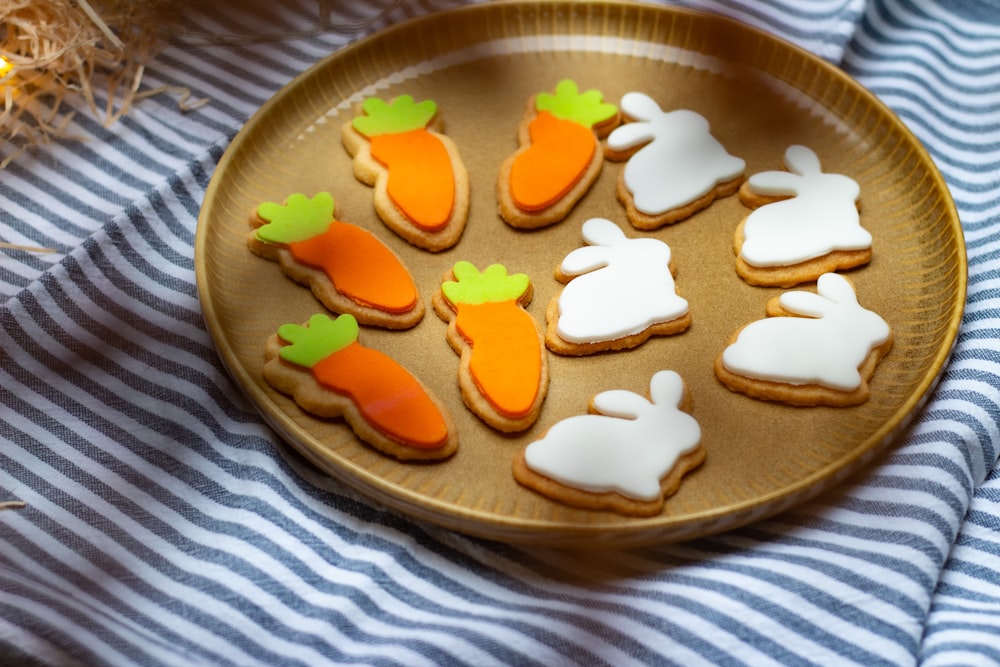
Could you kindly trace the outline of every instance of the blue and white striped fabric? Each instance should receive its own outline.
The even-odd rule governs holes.
[[[333,23],[368,22],[362,30],[307,32],[317,19],[315,1],[264,4],[208,3],[201,25],[210,35],[272,33],[270,41],[171,47],[148,68],[144,86],[185,86],[212,103],[185,115],[166,94],[147,99],[109,131],[81,107],[72,126],[86,141],[61,141],[21,156],[0,174],[0,241],[53,248],[51,255],[6,250],[0,257],[0,501],[19,499],[26,508],[0,512],[0,664],[84,665],[583,664],[807,664],[1000,665],[1000,198],[1000,6],[993,0],[779,0],[688,0],[685,5],[722,12],[787,38],[841,66],[890,105],[927,146],[952,189],[965,229],[971,269],[967,310],[954,356],[931,400],[902,441],[857,478],[812,503],[744,529],[683,544],[582,555],[491,543],[411,522],[353,495],[283,445],[242,397],[220,365],[202,320],[193,274],[192,247],[201,197],[226,146],[249,115],[287,81],[327,53],[390,23],[461,4],[460,0],[334,3]]]

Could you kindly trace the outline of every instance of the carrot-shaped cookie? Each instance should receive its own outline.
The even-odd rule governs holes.
[[[459,383],[465,405],[489,425],[504,432],[522,431],[536,421],[547,391],[548,381],[547,361],[539,327],[523,306],[531,301],[532,287],[526,274],[508,275],[507,268],[500,264],[491,265],[480,273],[470,262],[460,260],[444,278],[440,291],[434,295],[434,307],[440,317],[448,323],[447,340],[460,356]]]
[[[254,228],[248,239],[248,247],[256,254],[279,263],[284,273],[297,282],[309,286],[319,301],[333,312],[352,314],[363,324],[395,329],[411,328],[423,317],[425,307],[410,273],[398,256],[371,233],[357,226],[334,219],[335,203],[330,193],[320,192],[311,199],[302,194],[292,194],[283,205],[271,202],[259,204],[251,221]]]
[[[340,315],[335,320],[324,314],[315,314],[304,325],[284,324],[267,340],[264,379],[279,392],[291,396],[300,407],[318,417],[343,417],[358,437],[378,450],[401,460],[436,460],[450,456],[457,448],[457,436],[447,412],[419,380],[392,358],[377,350],[362,346],[358,341],[358,322],[350,315]]]
[[[354,158],[354,174],[360,181],[374,188],[374,207],[381,220],[399,236],[415,246],[436,252],[451,247],[459,240],[467,221],[470,200],[468,175],[455,144],[439,131],[442,125],[436,102],[428,100],[417,103],[410,95],[402,95],[388,102],[376,97],[365,99],[360,108],[361,114],[342,127],[343,145]]]
[[[501,166],[496,188],[500,215],[509,225],[520,228],[539,228],[562,220],[593,184],[601,172],[603,161],[600,139],[618,124],[619,118],[617,106],[603,102],[600,91],[592,90],[580,93],[574,80],[564,79],[557,84],[554,93],[541,92],[530,100],[518,132],[519,147]]]

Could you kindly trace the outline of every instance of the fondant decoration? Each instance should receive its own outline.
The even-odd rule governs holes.
[[[754,322],[741,329],[717,360],[716,369],[720,379],[732,389],[761,398],[772,398],[799,405],[848,405],[864,402],[869,396],[867,381],[874,372],[875,365],[890,350],[892,339],[890,327],[880,315],[861,306],[850,282],[839,274],[829,273],[819,277],[816,293],[797,291],[784,293],[768,306],[768,318]]]
[[[869,261],[871,256],[872,235],[861,226],[858,205],[860,187],[856,181],[845,175],[823,172],[816,153],[806,146],[794,145],[785,150],[784,159],[788,171],[767,171],[751,175],[741,191],[741,197],[747,205],[758,206],[737,231],[738,273],[752,284],[786,286],[815,279],[821,273],[854,267]],[[789,282],[789,272],[765,270],[774,267],[794,267],[819,258],[824,258],[794,272],[797,282]]]
[[[743,178],[745,161],[729,154],[711,134],[708,121],[698,113],[685,109],[665,111],[648,95],[636,91],[624,94],[620,104],[622,112],[630,121],[615,129],[608,137],[607,150],[609,159],[628,159],[619,179],[618,198],[626,207],[629,218],[636,228],[650,230],[681,220],[706,207],[718,197],[727,196],[735,192]]]
[[[424,305],[410,273],[400,258],[374,235],[358,226],[335,219],[335,201],[328,192],[320,192],[311,198],[299,193],[290,195],[284,204],[265,202],[258,206],[252,223],[257,226],[250,236],[248,244],[252,252],[278,262],[286,275],[310,288],[321,303],[334,312],[351,314],[364,324],[400,329],[414,326],[424,315]]]
[[[379,450],[403,460],[416,459],[439,459],[450,455],[457,448],[457,438],[444,409],[420,382],[394,359],[378,350],[362,346],[358,341],[358,323],[352,315],[341,315],[333,319],[324,313],[311,316],[306,325],[283,324],[270,343],[263,376],[275,389],[291,396],[306,411],[320,417],[343,416],[358,436]]]
[[[433,128],[441,126],[437,103],[431,100],[417,102],[409,95],[401,95],[388,102],[376,97],[365,99],[361,106],[362,114],[343,126],[342,139],[346,148],[354,157],[355,177],[375,188],[374,205],[379,216],[387,226],[413,245],[433,251],[442,250],[455,244],[464,230],[469,211],[469,182],[465,167],[453,141]]]
[[[650,515],[660,512],[666,497],[675,493],[683,475],[704,461],[705,450],[701,442],[701,429],[696,419],[680,408],[686,401],[684,382],[676,372],[666,370],[655,373],[650,382],[650,399],[626,390],[607,390],[594,397],[591,408],[593,413],[569,417],[553,425],[542,438],[528,445],[514,469],[517,480],[561,502],[593,509],[610,509],[628,514]]]
[[[501,217],[514,227],[537,228],[562,220],[597,179],[603,164],[599,141],[618,121],[618,111],[615,105],[603,102],[602,94],[594,89],[580,93],[575,80],[563,79],[557,84],[554,93],[542,92],[532,98],[519,130],[519,149],[502,164],[497,183],[498,204]]]
[[[496,263],[479,272],[469,261],[458,261],[448,274],[434,300],[435,310],[448,323],[447,340],[460,356],[459,382],[463,398],[470,409],[492,426],[503,431],[517,431],[525,429],[537,419],[548,385],[547,361],[537,324],[524,307],[530,301],[532,292],[529,278],[524,274],[509,275],[505,266]]]
[[[569,354],[581,354],[605,350],[635,347],[654,334],[667,335],[685,330],[689,326],[688,301],[677,295],[671,268],[671,249],[666,243],[654,238],[629,238],[612,221],[594,217],[583,224],[582,235],[588,245],[574,250],[566,256],[557,271],[557,278],[568,282],[556,299],[554,310],[550,308],[549,326],[546,343],[553,351]]]

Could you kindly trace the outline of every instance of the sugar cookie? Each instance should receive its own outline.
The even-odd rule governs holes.
[[[451,456],[459,445],[457,435],[447,411],[423,384],[391,357],[375,349],[362,346],[357,340],[359,330],[357,322],[351,315],[341,315],[333,319],[323,313],[311,316],[305,325],[284,324],[267,340],[263,373],[266,381],[279,392],[291,396],[303,410],[320,418],[343,417],[360,439],[380,451],[403,461],[425,461],[438,460]]]
[[[282,204],[268,202],[260,204],[251,218],[252,231],[248,239],[248,247],[254,254],[278,262],[283,272],[293,280],[310,288],[318,300],[331,311],[350,314],[363,324],[393,329],[409,329],[423,318],[425,307],[409,271],[398,256],[375,236],[360,227],[334,219],[335,203],[330,193],[320,192],[311,199],[302,194],[293,194]]]
[[[513,474],[518,482],[556,501],[584,509],[609,510],[631,516],[652,516],[661,512],[666,498],[676,493],[685,474],[702,464],[706,455],[699,424],[689,412],[689,401],[683,381],[675,371],[659,371],[650,381],[650,399],[626,390],[604,391],[593,398],[589,414],[572,416],[553,425],[541,439],[531,443],[514,461]]]
[[[556,279],[568,284],[550,303],[547,312],[546,346],[552,351],[567,355],[579,355],[636,347],[654,335],[672,335],[686,330],[692,323],[687,301],[676,294],[673,276],[671,249],[666,243],[654,238],[629,238],[612,221],[594,217],[583,224],[582,235],[588,245],[569,252],[556,271]]]
[[[835,272],[819,276],[816,293],[800,291],[786,292],[770,301],[766,310],[767,318],[753,322],[739,330],[716,360],[715,371],[719,380],[731,390],[761,399],[777,401],[800,406],[846,406],[864,403],[871,396],[868,383],[881,359],[890,352],[893,340],[890,327],[881,316],[861,306],[849,280]]]
[[[616,105],[604,103],[600,92],[591,89],[581,94],[574,80],[564,79],[557,84],[554,93],[539,92],[529,102],[518,132],[519,148],[502,163],[496,186],[499,214],[512,227],[531,229],[547,226],[563,219],[596,181],[603,166],[600,138],[606,135],[620,121]]]
[[[755,209],[736,229],[734,241],[737,273],[750,285],[789,287],[814,280],[824,273],[861,266],[871,260],[872,235],[860,225],[859,206],[860,188],[857,182],[845,175],[822,172],[820,162],[814,151],[804,146],[794,145],[785,150],[784,161],[788,171],[767,171],[754,174],[740,187],[739,196],[744,205]]]
[[[436,313],[448,323],[447,340],[460,357],[458,377],[462,397],[468,408],[490,426],[504,432],[523,431],[537,420],[548,388],[548,364],[541,333],[534,319],[523,307],[532,299],[532,285],[524,273],[509,275],[502,264],[493,264],[480,273],[469,261],[459,261],[443,278],[440,291],[435,294],[433,301]]]
[[[651,230],[680,221],[709,206],[715,199],[735,194],[744,177],[745,161],[729,154],[711,134],[708,121],[698,113],[683,108],[666,112],[649,96],[637,91],[624,94],[620,104],[626,122],[608,136],[605,154],[612,161],[628,160],[617,181],[617,197],[626,208],[629,219],[637,229]]]
[[[453,141],[441,132],[443,126],[437,105],[432,99],[416,103],[410,95],[403,95],[386,102],[374,96],[363,101],[357,117],[342,126],[342,142],[354,159],[354,173],[357,179],[374,188],[374,208],[388,228],[413,245],[434,252],[451,247],[458,242],[466,225],[470,204],[470,183],[465,166]]]

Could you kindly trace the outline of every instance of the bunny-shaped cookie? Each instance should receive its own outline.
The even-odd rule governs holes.
[[[629,92],[622,97],[620,107],[624,115],[633,121],[616,128],[607,138],[606,157],[612,160],[629,160],[619,175],[617,197],[626,207],[630,220],[637,229],[651,230],[686,218],[711,204],[716,198],[733,194],[742,182],[745,163],[742,159],[730,155],[710,133],[708,120],[696,112],[684,109],[666,112],[651,98],[643,93]]]
[[[837,273],[828,273],[818,277],[816,294],[801,291],[787,292],[768,304],[768,318],[754,322],[741,329],[716,360],[716,372],[720,380],[731,389],[759,398],[778,400],[796,405],[852,405],[866,401],[869,395],[868,382],[878,362],[890,351],[892,343],[891,329],[882,317],[860,305],[850,281]]]
[[[766,171],[752,175],[740,190],[740,197],[748,206],[757,207],[737,230],[733,245],[737,253],[737,272],[750,284],[788,287],[815,279],[822,273],[859,266],[870,261],[872,235],[861,226],[857,204],[860,194],[859,183],[844,175],[823,172],[818,157],[810,148],[793,144],[785,151],[784,160],[789,171]]]
[[[676,294],[671,268],[671,250],[667,244],[653,238],[628,238],[616,224],[603,218],[593,218],[585,222],[582,228],[583,239],[589,244],[567,254],[556,273],[558,279],[569,282],[549,306],[546,345],[553,351],[564,354],[588,354],[605,350],[636,347],[652,335],[670,335],[684,330],[691,324],[687,301]]]
[[[705,451],[701,441],[701,429],[696,419],[681,408],[686,400],[684,383],[675,371],[666,370],[655,373],[650,382],[650,399],[627,390],[611,390],[600,393],[592,400],[592,414],[572,416],[552,426],[543,438],[528,445],[514,465],[514,475],[519,482],[555,499],[577,506],[595,509],[609,509],[628,514],[648,516],[660,512],[666,497],[675,493],[684,474],[704,461]]]

